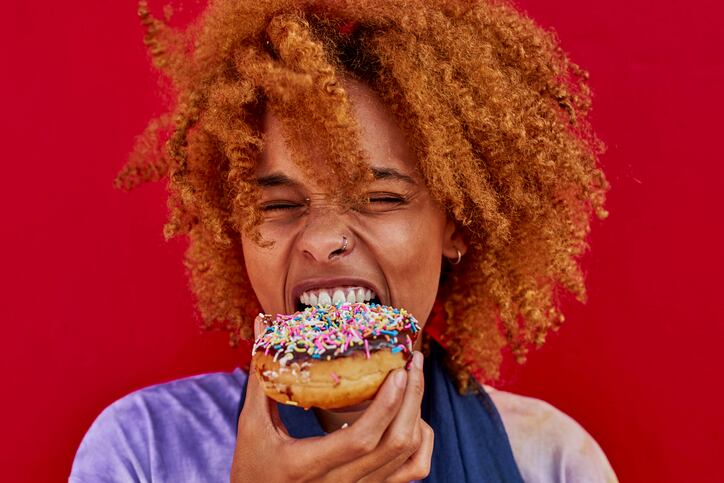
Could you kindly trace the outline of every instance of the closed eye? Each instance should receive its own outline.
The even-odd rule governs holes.
[[[280,201],[276,201],[265,203],[261,205],[261,211],[269,213],[278,212],[290,210],[304,206],[300,204],[292,202]]]
[[[369,202],[376,203],[400,203],[404,201],[404,199],[400,197],[394,196],[382,196],[378,197],[371,197],[369,198]]]
[[[362,212],[379,213],[391,211],[408,203],[408,199],[404,196],[391,193],[370,193],[367,197],[367,203],[359,207],[358,211]]]

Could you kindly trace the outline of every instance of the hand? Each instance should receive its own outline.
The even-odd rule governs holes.
[[[295,439],[289,435],[279,416],[276,402],[266,397],[258,380],[250,371],[245,402],[239,420],[237,439],[231,473],[231,482],[263,481],[269,483],[278,481],[381,482],[405,482],[426,477],[429,473],[434,437],[433,430],[419,417],[424,385],[422,370],[422,353],[415,352],[410,370],[398,369],[390,373],[370,405],[356,422],[348,427],[322,437]],[[259,334],[261,326],[258,321],[254,331]]]

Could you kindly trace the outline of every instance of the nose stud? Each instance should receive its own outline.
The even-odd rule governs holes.
[[[348,248],[348,246],[349,242],[346,236],[342,236],[342,246],[339,248],[330,253],[328,258],[330,259],[330,260],[336,256],[343,254]]]

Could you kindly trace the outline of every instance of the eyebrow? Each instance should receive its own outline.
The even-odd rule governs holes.
[[[261,187],[291,186],[294,187],[299,186],[298,182],[281,173],[275,173],[265,176],[258,177],[256,180],[257,185]]]
[[[394,168],[377,168],[373,167],[372,170],[375,179],[380,180],[389,179],[402,181],[413,185],[417,184],[414,179],[410,176],[405,174]]]
[[[273,173],[269,175],[258,177],[256,180],[257,185],[261,188],[283,186],[296,187],[300,185],[300,183],[282,173]],[[372,169],[373,175],[376,180],[399,180],[413,185],[417,184],[411,176],[405,174],[394,168],[378,168],[374,167]]]

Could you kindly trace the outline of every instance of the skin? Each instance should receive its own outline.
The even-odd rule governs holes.
[[[443,208],[432,199],[418,170],[414,156],[404,141],[403,133],[375,93],[362,83],[348,79],[342,82],[348,92],[360,130],[362,148],[366,151],[371,167],[381,175],[369,185],[370,204],[361,209],[344,212],[328,201],[324,188],[305,176],[292,160],[284,140],[282,124],[271,112],[264,115],[265,149],[257,166],[256,175],[262,187],[261,205],[266,217],[259,230],[263,238],[275,242],[272,248],[262,248],[246,237],[242,241],[248,276],[264,311],[268,313],[293,313],[295,309],[292,288],[301,281],[323,277],[356,277],[367,281],[376,288],[382,304],[407,308],[423,326],[431,311],[438,288],[442,257],[457,259],[458,250],[464,254],[466,247]],[[276,412],[276,406],[266,397],[254,378],[250,378],[246,401],[240,418],[237,442],[256,440],[258,445],[237,444],[232,471],[232,481],[252,480],[257,477],[298,481],[326,479],[340,481],[408,481],[425,477],[428,473],[433,444],[432,429],[420,418],[420,406],[423,394],[422,355],[416,350],[413,366],[407,371],[400,369],[390,374],[373,401],[358,407],[334,411],[315,410],[328,436],[297,441],[290,438]],[[349,240],[347,250],[340,251],[343,235]],[[296,461],[292,468],[279,462]],[[345,422],[351,425],[342,431],[337,431]]]

